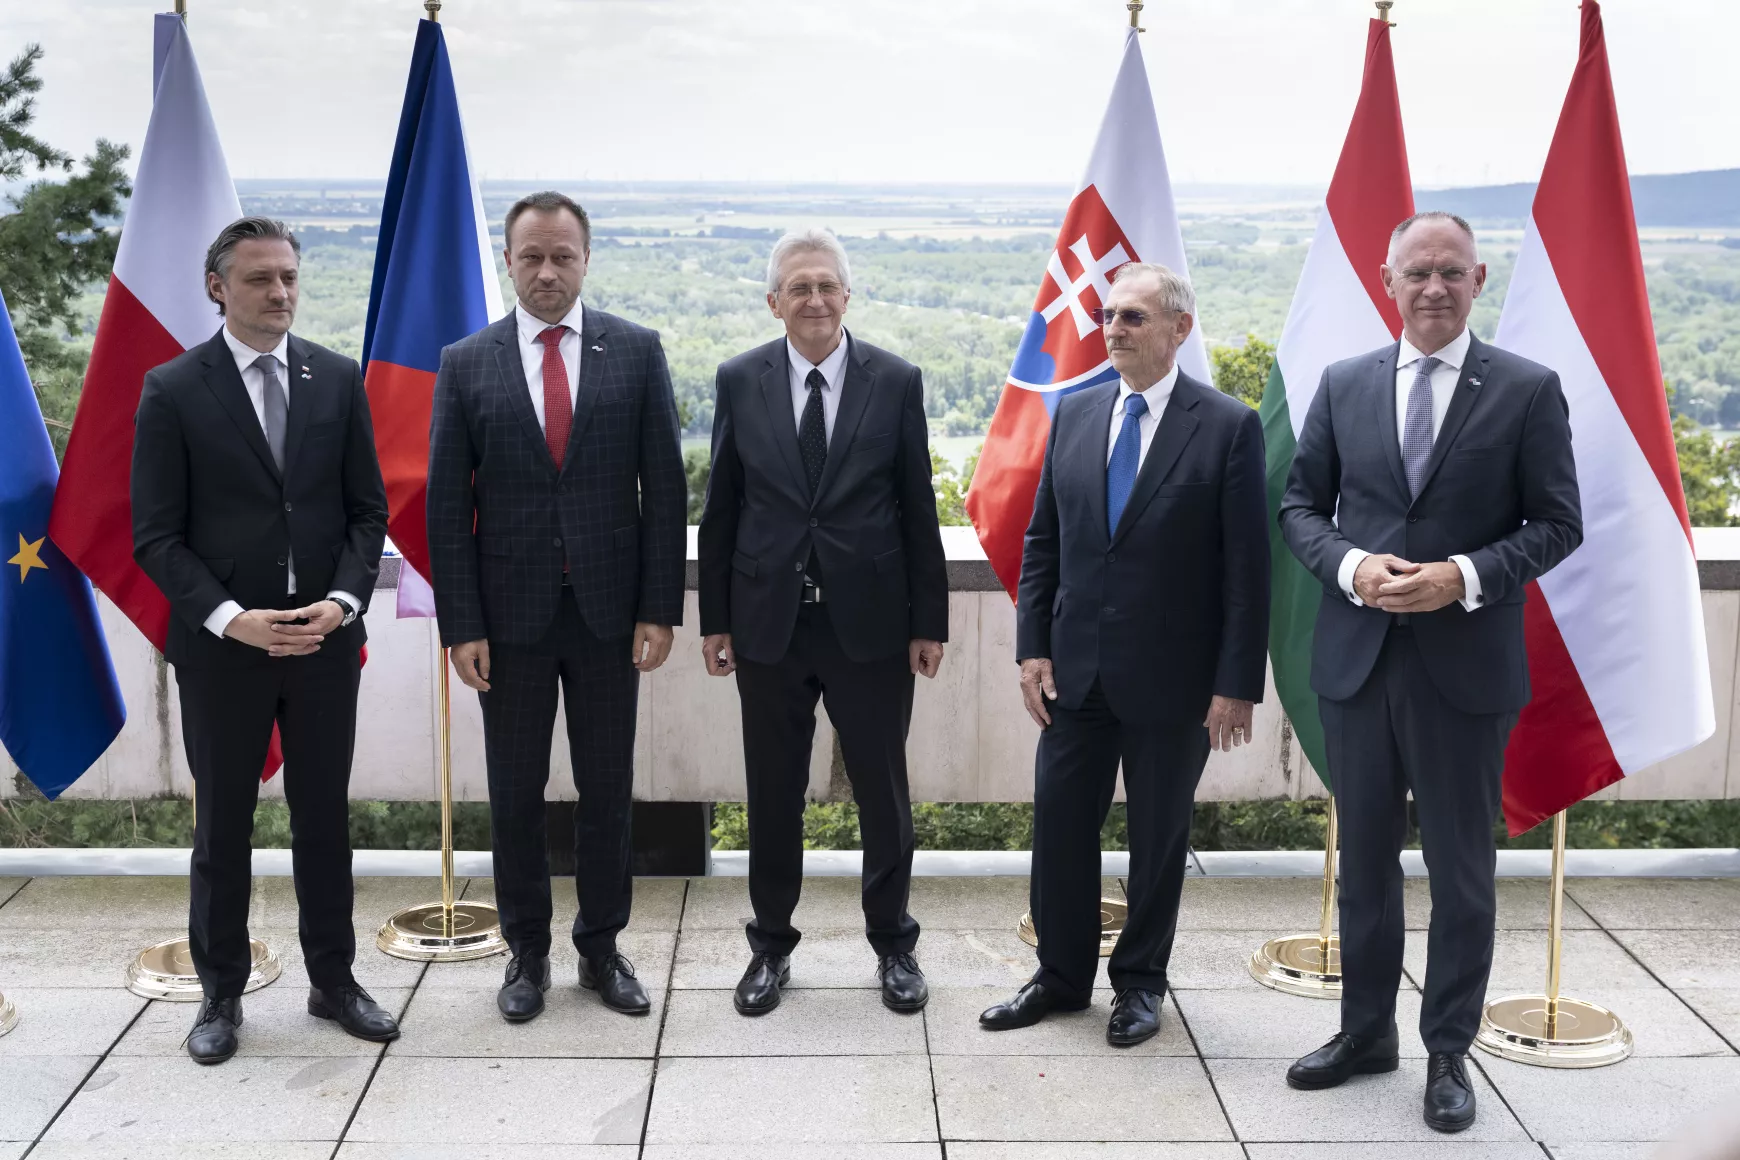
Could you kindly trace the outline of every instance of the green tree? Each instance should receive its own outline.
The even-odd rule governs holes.
[[[1223,392],[1241,400],[1254,409],[1258,407],[1274,361],[1276,347],[1252,334],[1247,334],[1242,346],[1219,345],[1210,349],[1210,358],[1216,387]]]
[[[710,475],[710,451],[702,448],[693,448],[685,453],[683,462],[687,486],[687,522],[691,525],[699,525]]]
[[[118,218],[131,187],[123,167],[129,148],[102,139],[76,172],[72,158],[28,132],[35,116],[35,95],[43,85],[34,68],[43,55],[40,46],[31,44],[0,73],[0,180],[17,180],[33,167],[38,173],[57,169],[66,177],[38,179],[7,198],[7,212],[0,212],[0,291],[4,294],[49,427],[63,431],[71,420],[87,352],[64,340],[83,329],[79,300],[84,291],[107,276],[113,265],[120,231],[105,224]]]
[[[1735,510],[1740,504],[1740,440],[1720,440],[1685,414],[1676,414],[1672,421],[1680,473],[1691,523],[1695,526],[1740,526]]]
[[[960,470],[934,450],[930,451],[933,486],[935,490],[938,521],[941,526],[966,526],[972,524],[964,505],[966,496],[983,447],[981,442]]]

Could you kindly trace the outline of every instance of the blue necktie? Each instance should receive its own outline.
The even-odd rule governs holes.
[[[1138,472],[1140,457],[1140,419],[1149,410],[1145,400],[1140,393],[1131,393],[1124,403],[1124,418],[1107,467],[1107,494],[1108,536],[1115,534],[1119,521],[1131,495]]]
[[[1434,443],[1433,424],[1433,394],[1429,376],[1441,363],[1436,357],[1426,356],[1416,362],[1416,373],[1410,389],[1405,417],[1401,450],[1402,460],[1411,498],[1418,495]]]

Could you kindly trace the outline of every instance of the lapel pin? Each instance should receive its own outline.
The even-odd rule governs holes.
[[[605,348],[601,345],[593,344],[590,349],[595,352],[603,352]]]
[[[1476,387],[1482,386],[1482,382],[1480,378],[1471,376],[1469,380],[1469,385]]]
[[[300,367],[301,374],[300,377],[305,380],[311,379],[311,375],[308,366],[304,365]]]

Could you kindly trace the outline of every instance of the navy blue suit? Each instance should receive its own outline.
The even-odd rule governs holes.
[[[563,690],[576,790],[576,887],[580,902],[572,937],[582,955],[597,960],[610,952],[629,917],[633,756],[638,675],[631,658],[631,633],[636,622],[672,626],[681,623],[687,494],[672,385],[657,333],[590,307],[583,312],[579,374],[570,437],[558,472],[532,405],[512,313],[444,350],[435,386],[429,464],[427,519],[436,604],[443,645],[488,639],[491,691],[482,693],[497,898],[505,937],[516,954],[548,954],[552,914],[544,806],[558,688]]]
[[[1032,908],[1039,935],[1040,980],[1070,1000],[1089,998],[1098,958],[1099,833],[1111,803],[1120,760],[1126,784],[1131,852],[1128,923],[1108,966],[1112,985],[1163,993],[1182,886],[1195,790],[1210,750],[1204,720],[1214,694],[1257,703],[1264,693],[1269,599],[1269,554],[1264,497],[1264,453],[1260,418],[1249,406],[1179,373],[1116,530],[1107,525],[1108,440],[1120,384],[1106,384],[1063,398],[1056,409],[1025,543],[1017,605],[1017,658],[1050,658],[1058,694],[1037,750]]]
[[[1399,854],[1407,831],[1406,794],[1414,794],[1434,902],[1420,1031],[1429,1051],[1466,1052],[1478,1027],[1490,966],[1496,908],[1492,828],[1501,798],[1503,755],[1511,728],[1530,695],[1523,620],[1526,586],[1574,551],[1583,535],[1568,408],[1555,372],[1473,338],[1417,493],[1411,496],[1402,465],[1395,396],[1399,343],[1329,366],[1309,409],[1278,518],[1288,546],[1325,587],[1315,630],[1312,671],[1341,826],[1343,1030],[1378,1037],[1392,1028],[1405,939]],[[1353,547],[1425,564],[1465,554],[1479,577],[1483,604],[1471,611],[1454,602],[1433,612],[1398,615],[1351,602],[1339,587],[1338,570]]]

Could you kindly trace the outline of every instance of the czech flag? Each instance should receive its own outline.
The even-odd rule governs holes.
[[[405,593],[427,591],[428,561],[425,502],[432,395],[442,349],[502,316],[504,309],[480,193],[470,165],[457,96],[441,25],[425,18],[419,24],[383,208],[361,358],[388,500],[390,538],[419,578],[409,583],[401,576],[400,615],[433,615],[433,607],[407,606]]]
[[[1030,521],[1052,415],[1063,394],[1118,378],[1090,312],[1102,305],[1116,270],[1130,261],[1155,262],[1187,275],[1184,249],[1150,89],[1136,29],[1127,31],[1124,54],[1086,173],[1068,207],[969,489],[965,502],[989,561],[1012,598],[1017,588],[1025,531]],[[1206,384],[1212,380],[1199,323],[1176,357],[1181,370]]]

